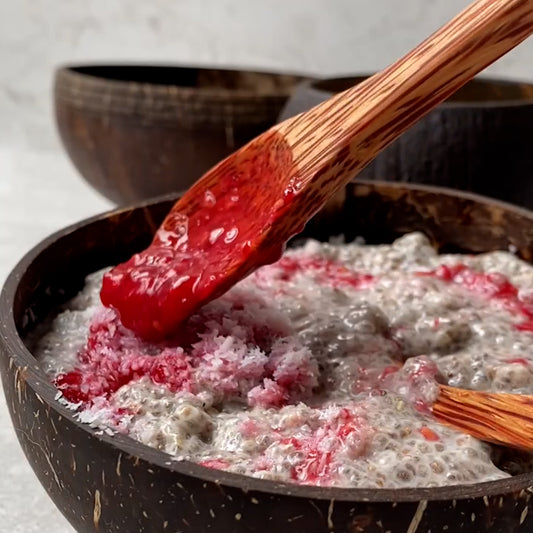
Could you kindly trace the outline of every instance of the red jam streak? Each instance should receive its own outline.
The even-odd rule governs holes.
[[[367,421],[353,413],[347,408],[341,408],[328,420],[305,436],[287,436],[279,430],[272,429],[269,434],[275,446],[284,448],[286,457],[291,457],[291,469],[290,474],[293,481],[297,483],[317,485],[329,485],[337,472],[338,466],[363,454],[372,433]],[[262,429],[252,420],[247,420],[242,423],[241,432],[246,438],[259,438]],[[274,466],[274,461],[268,454],[268,448],[255,462],[255,470],[272,470]],[[230,466],[228,461],[221,459],[213,459],[199,463],[206,467],[225,470]]]
[[[419,431],[424,438],[428,441],[433,442],[439,441],[440,439],[437,433],[431,429],[426,426],[423,426]]]
[[[243,303],[237,299],[227,297],[228,302],[214,309],[204,308],[187,322],[188,339],[180,345],[169,343],[150,344],[141,340],[131,331],[122,326],[115,311],[104,308],[94,316],[90,326],[88,339],[84,348],[78,352],[78,365],[73,371],[56,376],[55,385],[70,403],[92,405],[97,398],[109,399],[120,387],[144,378],[173,392],[197,393],[204,390],[213,391],[220,401],[241,401],[252,407],[279,407],[309,397],[318,383],[319,370],[309,351],[301,345],[287,339],[284,332],[276,328],[277,315],[269,316],[265,306],[261,321],[256,313],[243,310]],[[232,339],[223,350],[220,345],[220,339]],[[235,338],[230,337],[234,329],[240,333]],[[251,352],[249,346],[256,347]]]
[[[280,134],[273,133],[270,137],[253,142],[242,151],[221,163],[194,185],[175,205],[156,233],[151,245],[105,275],[101,292],[101,299],[104,305],[118,311],[122,324],[146,340],[158,341],[175,335],[177,327],[200,306],[224,293],[234,284],[260,266],[277,261],[283,252],[284,240],[268,239],[268,230],[272,222],[291,201],[298,187],[294,179],[288,187],[287,179],[292,167],[292,153]],[[292,234],[282,236],[288,239]]]
[[[329,421],[325,422],[305,436],[285,436],[281,435],[276,439],[276,429],[273,436],[278,445],[286,446],[286,456],[291,458],[292,465],[290,474],[293,481],[297,483],[320,485],[330,484],[336,473],[338,466],[363,454],[372,434],[372,430],[366,421],[346,408],[341,408]],[[271,470],[273,465],[267,450],[265,454],[257,459],[256,470]]]
[[[200,465],[213,469],[221,470],[225,470],[229,468],[231,464],[227,461],[223,459],[211,459],[199,463]]]
[[[193,392],[193,386],[190,359],[181,348],[162,348],[158,355],[150,355],[142,344],[120,325],[116,313],[106,309],[103,313],[96,315],[90,326],[87,344],[78,354],[79,365],[75,370],[56,376],[55,385],[69,402],[76,403],[91,404],[95,398],[103,397],[107,398],[124,385],[144,377],[150,378],[153,383],[166,386],[172,392],[182,391]]]
[[[418,275],[427,276],[433,276],[446,282],[455,283],[476,294],[480,295],[489,299],[499,301],[503,306],[507,310],[511,313],[522,317],[522,321],[514,325],[515,329],[520,331],[533,332],[533,302],[522,299],[519,295],[519,291],[503,274],[497,273],[485,273],[474,270],[464,264],[457,264],[455,265],[442,265],[432,271],[420,273]]]

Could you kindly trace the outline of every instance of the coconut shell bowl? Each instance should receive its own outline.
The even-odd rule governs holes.
[[[185,461],[172,461],[171,457],[119,434],[110,436],[76,420],[72,412],[56,401],[56,391],[24,343],[24,337],[82,287],[85,274],[122,260],[144,247],[172,204],[173,198],[166,198],[101,215],[57,232],[30,251],[13,270],[2,291],[0,309],[0,366],[4,391],[19,442],[32,468],[53,501],[78,532],[132,533],[137,532],[208,533],[280,532],[335,533],[496,532],[529,532],[533,530],[533,511],[528,508],[533,491],[533,472],[491,482],[429,489],[358,489],[320,488],[261,480],[211,469]],[[479,252],[512,247],[524,260],[533,261],[533,212],[470,194],[424,186],[362,181],[350,184],[307,225],[304,235],[322,239],[344,233],[349,240],[362,235],[370,243],[386,243],[406,232],[418,229],[426,233],[440,251]]]
[[[533,105],[533,83],[479,77],[471,81],[408,130],[374,159],[359,176],[369,179],[384,179],[403,182],[411,182],[450,187],[482,194],[533,209]],[[286,104],[280,115],[281,120],[311,108],[336,94],[365,80],[369,76],[364,74],[356,76],[318,80],[306,80],[300,83]]]
[[[119,204],[132,202],[163,194],[184,190],[216,163],[274,124],[279,113],[301,76],[289,74],[181,66],[131,65],[63,66],[56,71],[54,98],[56,122],[62,142],[71,160],[84,179],[107,198]]]

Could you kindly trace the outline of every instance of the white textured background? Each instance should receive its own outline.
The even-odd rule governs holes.
[[[409,49],[467,4],[466,0],[71,0],[0,0],[0,284],[14,263],[31,245],[55,229],[107,208],[109,204],[86,186],[77,176],[61,151],[54,129],[51,112],[51,87],[54,67],[64,62],[118,61],[175,62],[290,70],[322,76],[370,71],[381,68]],[[27,466],[11,429],[4,400],[0,396],[0,533],[72,533],[72,529],[55,509]],[[533,42],[532,38],[490,68],[488,72],[499,76],[533,81]]]
[[[322,75],[367,71],[383,67],[414,45],[469,3],[467,0],[103,0],[0,0],[0,49],[1,57],[0,80],[0,140],[48,148],[54,146],[50,113],[50,90],[53,68],[62,62],[119,60],[142,61],[189,62],[296,70]],[[533,78],[533,39],[493,65],[489,72],[508,77]]]

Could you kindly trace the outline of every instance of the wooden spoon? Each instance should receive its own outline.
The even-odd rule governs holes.
[[[124,325],[146,339],[157,340],[176,334],[178,326],[198,307],[221,294],[258,267],[278,259],[287,240],[302,229],[304,225],[324,204],[331,195],[349,181],[384,148],[410,126],[488,65],[533,33],[533,0],[479,0],[397,62],[358,86],[336,96],[307,112],[285,121],[264,133],[210,170],[177,202],[156,234],[150,247],[105,275],[101,293],[102,303],[117,309]]]
[[[460,431],[471,435],[481,440],[513,447],[533,452],[533,396],[503,393],[491,393],[459,389],[447,386],[440,386],[440,391],[437,399],[433,406],[432,412],[439,421]]]

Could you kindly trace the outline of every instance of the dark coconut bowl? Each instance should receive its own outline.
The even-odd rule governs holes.
[[[360,177],[368,179],[385,179],[393,181],[421,183],[455,188],[485,195],[533,209],[533,83],[493,79],[480,77],[469,82],[448,99],[419,121],[382,152],[361,172]],[[292,94],[280,115],[279,120],[287,118],[312,107],[338,93],[364,81],[369,75],[303,81]]]
[[[444,488],[392,490],[319,488],[266,481],[210,469],[188,462],[171,461],[171,457],[136,442],[123,435],[109,436],[78,422],[70,411],[55,401],[56,391],[24,343],[24,336],[82,287],[85,274],[120,261],[147,244],[173,201],[168,198],[99,216],[60,231],[38,245],[21,260],[7,280],[1,296],[0,366],[5,394],[15,430],[26,457],[51,498],[78,532],[134,532],[211,533],[278,532],[282,533],[433,532],[531,532],[533,527],[533,512],[528,511],[533,489],[533,472],[498,481]],[[361,235],[371,243],[387,242],[407,231],[423,230],[440,250],[478,252],[513,247],[524,260],[533,260],[533,213],[477,196],[442,189],[394,184],[360,182],[350,185],[307,225],[304,235],[324,239],[343,232],[349,239]]]
[[[70,158],[84,179],[107,198],[120,205],[186,189],[214,164],[274,124],[279,113],[302,76],[273,72],[204,68],[189,66],[129,65],[80,65],[60,67],[56,72],[54,96],[56,122],[62,142]]]

